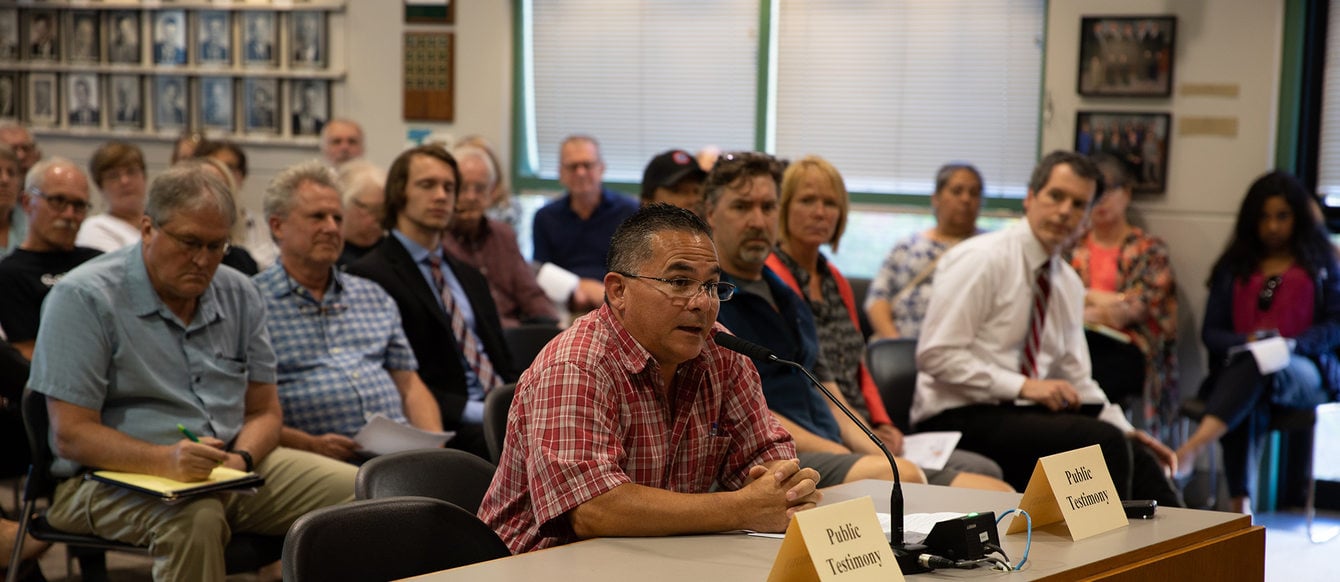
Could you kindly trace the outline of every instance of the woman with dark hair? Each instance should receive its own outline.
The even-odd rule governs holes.
[[[1237,218],[1232,240],[1214,266],[1201,338],[1210,353],[1211,375],[1201,389],[1207,411],[1196,431],[1177,451],[1179,469],[1188,470],[1203,447],[1222,439],[1229,490],[1235,511],[1245,511],[1248,506],[1248,460],[1272,405],[1307,409],[1336,398],[1340,382],[1340,363],[1334,351],[1340,344],[1340,272],[1334,250],[1310,208],[1310,194],[1294,176],[1274,171],[1256,180],[1248,191]],[[1263,375],[1253,357],[1240,349],[1245,343],[1277,335],[1288,338],[1294,347],[1286,368]]]
[[[936,226],[921,232],[915,233],[893,247],[872,282],[865,299],[865,307],[873,330],[872,339],[906,337],[917,337],[930,299],[934,271],[940,257],[951,247],[965,239],[981,232],[977,226],[982,201],[983,177],[974,166],[964,163],[949,163],[937,170],[934,192],[930,199]]]

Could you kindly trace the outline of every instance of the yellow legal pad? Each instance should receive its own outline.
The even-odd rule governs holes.
[[[254,472],[246,472],[221,466],[215,468],[206,480],[195,482],[184,482],[154,475],[100,470],[88,474],[86,478],[122,487],[167,500],[175,500],[186,497],[206,493],[255,488],[264,484],[264,477]]]

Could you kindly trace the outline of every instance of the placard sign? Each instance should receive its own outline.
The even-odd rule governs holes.
[[[793,516],[768,578],[768,582],[813,582],[904,581],[903,576],[881,527],[871,498],[864,497],[803,511]]]
[[[1129,525],[1099,446],[1091,446],[1040,458],[1036,464],[1019,506],[1030,514],[1034,529],[1050,524],[1065,521],[1073,541],[1077,541],[1097,534]],[[1016,515],[1007,530],[1007,534],[1025,532],[1028,522],[1020,515]]]

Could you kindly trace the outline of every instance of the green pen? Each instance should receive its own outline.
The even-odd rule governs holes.
[[[177,426],[178,430],[186,437],[190,439],[192,442],[199,443],[200,439],[191,431],[184,426],[185,425],[179,423]]]

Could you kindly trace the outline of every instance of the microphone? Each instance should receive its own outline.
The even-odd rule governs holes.
[[[893,456],[881,440],[868,427],[807,369],[799,363],[782,359],[767,348],[724,332],[720,332],[714,335],[714,341],[719,346],[754,359],[770,361],[793,367],[799,370],[832,402],[861,429],[864,434],[884,453],[892,469],[894,480],[891,492],[890,503],[891,536],[890,545],[897,559],[898,565],[904,574],[927,572],[932,569],[919,560],[921,552],[926,547],[919,544],[904,544],[904,500],[899,470]]]

